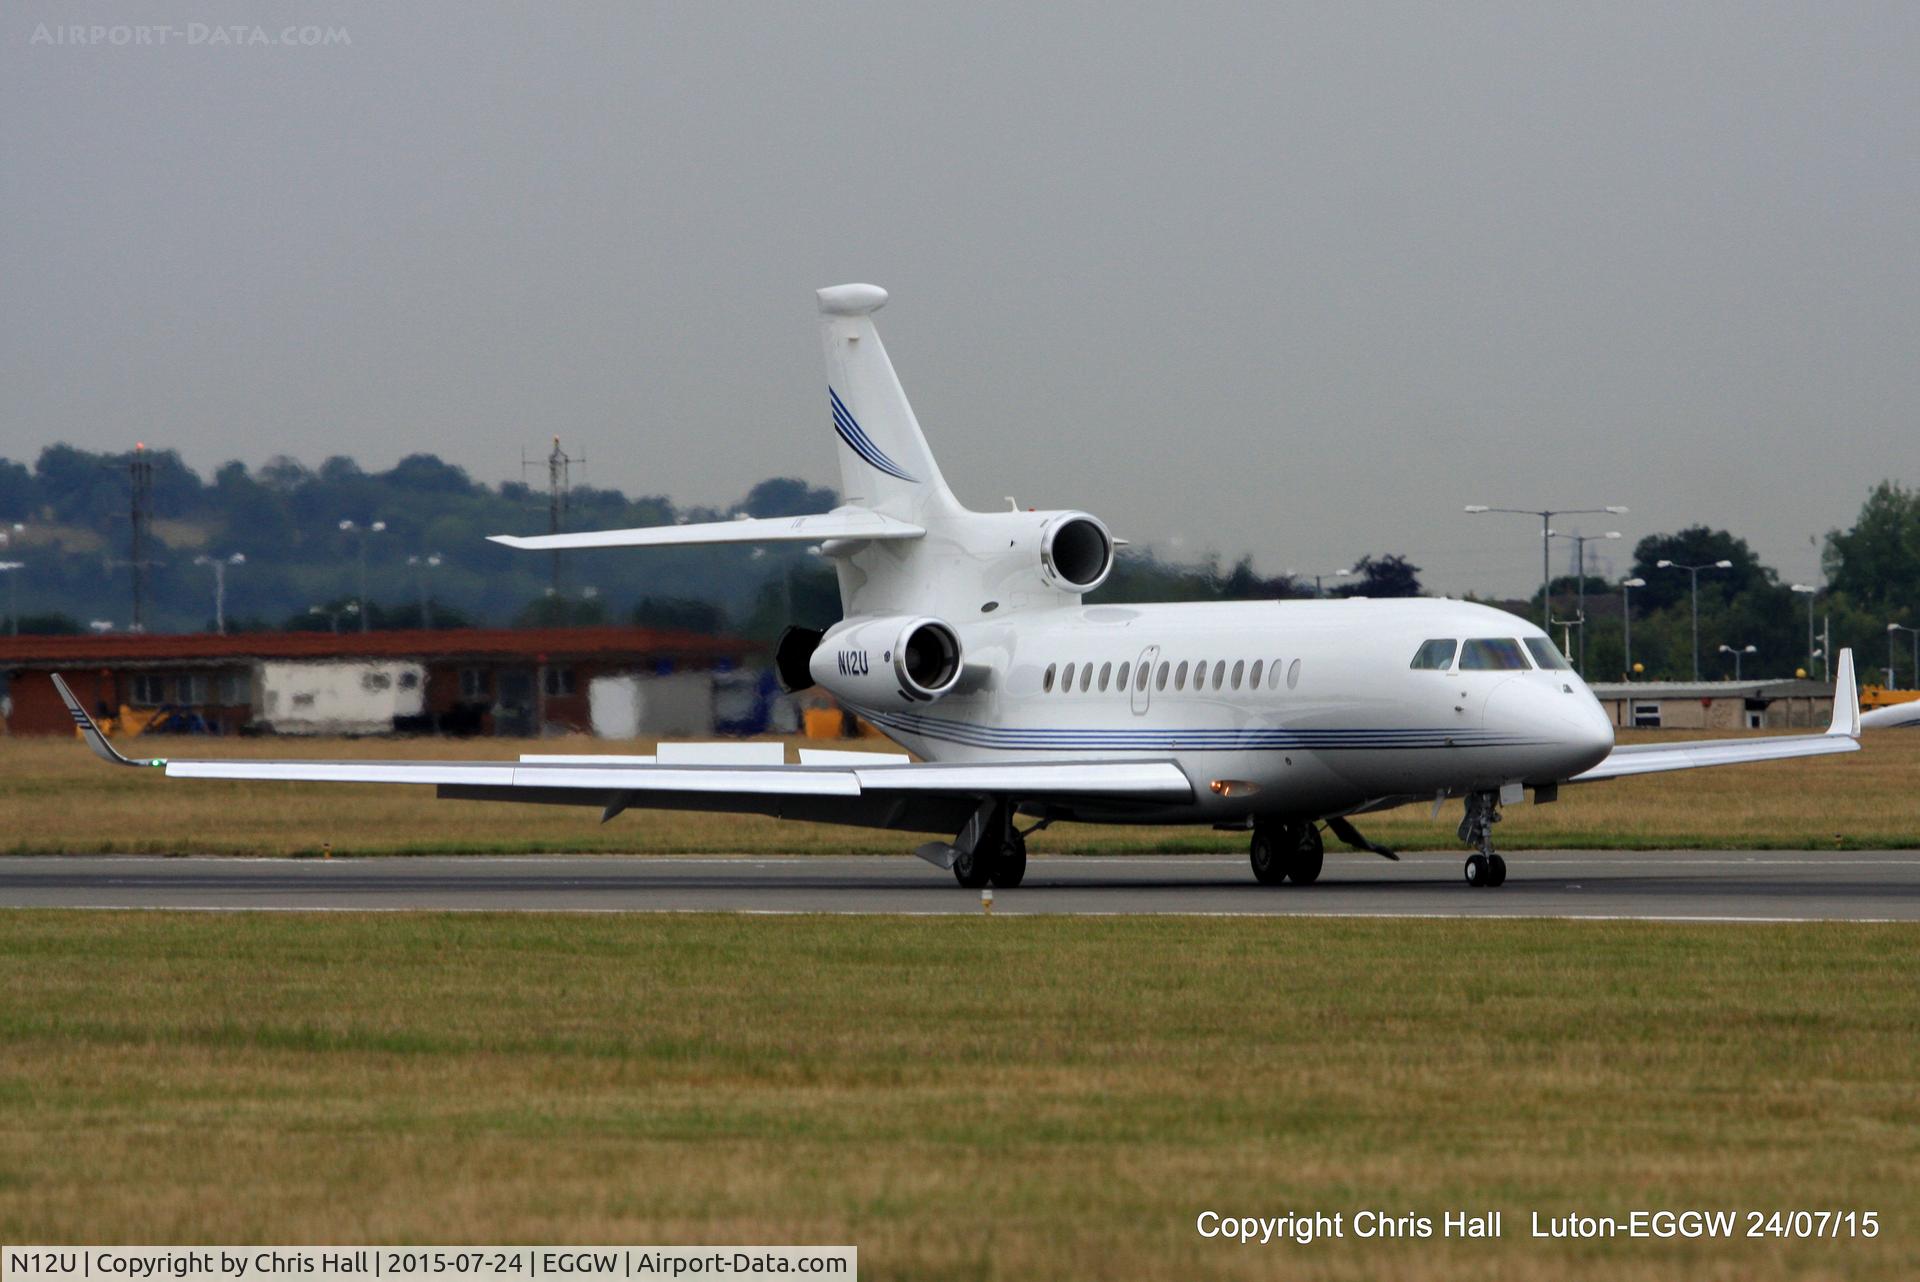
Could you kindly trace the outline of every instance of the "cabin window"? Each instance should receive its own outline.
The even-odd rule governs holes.
[[[1064,669],[1061,684],[1062,692],[1070,693],[1073,687],[1076,664],[1068,663]]]
[[[1226,660],[1216,661],[1213,673],[1212,686],[1215,690],[1221,689],[1224,685],[1227,668]]]
[[[1170,663],[1164,660],[1158,665],[1155,684],[1156,690],[1165,690],[1170,671]]]
[[[1254,661],[1249,673],[1248,683],[1249,689],[1255,690],[1259,688],[1262,678],[1264,661]]]
[[[1560,652],[1550,639],[1544,636],[1525,638],[1524,644],[1538,668],[1545,670],[1571,670],[1571,665]]]
[[[1479,671],[1496,670],[1526,670],[1528,665],[1520,644],[1510,638],[1481,638],[1466,640],[1461,651],[1459,666],[1461,670]]]
[[[1301,667],[1301,659],[1295,658],[1289,666],[1287,673],[1287,685],[1290,690],[1296,688],[1299,680]]]
[[[1125,690],[1129,684],[1130,662],[1123,662],[1119,667],[1115,684],[1117,689]]]
[[[1050,663],[1045,671],[1043,678],[1043,692],[1051,692],[1054,687],[1056,676],[1056,666]]]
[[[1083,693],[1090,689],[1094,672],[1092,664],[1088,663],[1082,666],[1080,689]]]
[[[1269,676],[1269,689],[1278,690],[1283,674],[1282,660],[1274,660],[1271,665]]]
[[[1188,661],[1181,661],[1175,670],[1174,677],[1174,689],[1178,691],[1184,689],[1188,666]]]
[[[1109,662],[1102,665],[1099,674],[1098,687],[1101,692],[1106,692],[1109,687],[1109,680],[1112,673],[1112,664]],[[1124,685],[1124,673],[1121,681]]]
[[[1230,683],[1232,690],[1240,690],[1245,667],[1244,661],[1235,661],[1231,670]]]
[[[1419,648],[1410,665],[1413,670],[1444,670],[1450,667],[1458,647],[1458,641],[1448,638],[1426,640]]]

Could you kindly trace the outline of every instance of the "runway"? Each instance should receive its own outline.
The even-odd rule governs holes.
[[[1510,880],[1499,890],[1471,889],[1460,879],[1461,856],[1449,853],[1413,854],[1396,863],[1369,857],[1330,856],[1320,882],[1308,888],[1255,885],[1244,859],[1207,856],[1036,857],[1021,888],[995,892],[994,914],[1180,914],[1583,918],[1691,921],[1920,921],[1920,852],[1508,852]],[[0,858],[0,907],[236,911],[473,911],[980,914],[981,892],[959,889],[949,875],[911,857],[690,858],[582,856],[527,857],[278,859],[67,856]]]

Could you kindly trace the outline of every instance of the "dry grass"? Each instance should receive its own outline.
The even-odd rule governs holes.
[[[1878,925],[1684,927],[1601,923],[1026,918],[988,919],[84,914],[12,911],[0,924],[0,1241],[857,1242],[866,1278],[1911,1278],[1920,1267],[1920,1101],[1913,1088],[1920,933]],[[1874,1241],[1584,1244],[1531,1241],[1526,1214],[1693,1207],[1876,1209],[1885,1228]],[[1498,1243],[1329,1241],[1307,1248],[1202,1242],[1193,1218],[1204,1208],[1231,1212],[1504,1209],[1508,1236]]]
[[[917,840],[906,834],[783,823],[755,817],[632,812],[603,827],[594,809],[434,801],[429,788],[168,781],[155,772],[111,769],[97,762],[76,740],[0,738],[0,811],[11,820],[0,852],[312,854],[329,842],[337,853],[510,853],[566,851],[645,853],[898,853]],[[1906,848],[1920,846],[1920,731],[1898,730],[1868,734],[1865,751],[1851,756],[1698,771],[1565,789],[1560,803],[1512,808],[1499,836],[1508,848]],[[510,758],[531,745],[516,741],[368,740],[152,740],[128,742],[130,752],[209,756]],[[1202,829],[1063,826],[1035,836],[1035,852],[1238,851],[1245,837]],[[1404,848],[1452,848],[1457,802],[1435,821],[1423,805],[1371,818],[1362,828],[1377,839]],[[547,751],[635,752],[651,746],[583,740],[542,744]]]

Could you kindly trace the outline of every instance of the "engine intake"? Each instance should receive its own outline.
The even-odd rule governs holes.
[[[962,646],[953,628],[941,619],[928,616],[887,616],[852,621],[826,635],[811,653],[808,664],[809,674],[821,687],[855,704],[871,707],[930,702],[949,694],[959,684],[963,669]]]
[[[1063,591],[1085,594],[1100,586],[1112,571],[1114,557],[1114,540],[1104,524],[1086,513],[1068,512],[1052,518],[1041,531],[1041,571],[1048,584]]]

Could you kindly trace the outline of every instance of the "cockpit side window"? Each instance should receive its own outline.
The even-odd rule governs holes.
[[[1528,664],[1524,653],[1518,642],[1509,638],[1478,638],[1465,641],[1461,651],[1459,666],[1461,670],[1527,670]]]
[[[1529,637],[1524,639],[1525,647],[1532,656],[1536,665],[1543,670],[1571,670],[1571,665],[1561,653],[1550,639],[1545,637]]]
[[[1456,640],[1448,638],[1427,640],[1422,644],[1409,667],[1416,670],[1446,670],[1451,664],[1459,644]]]

